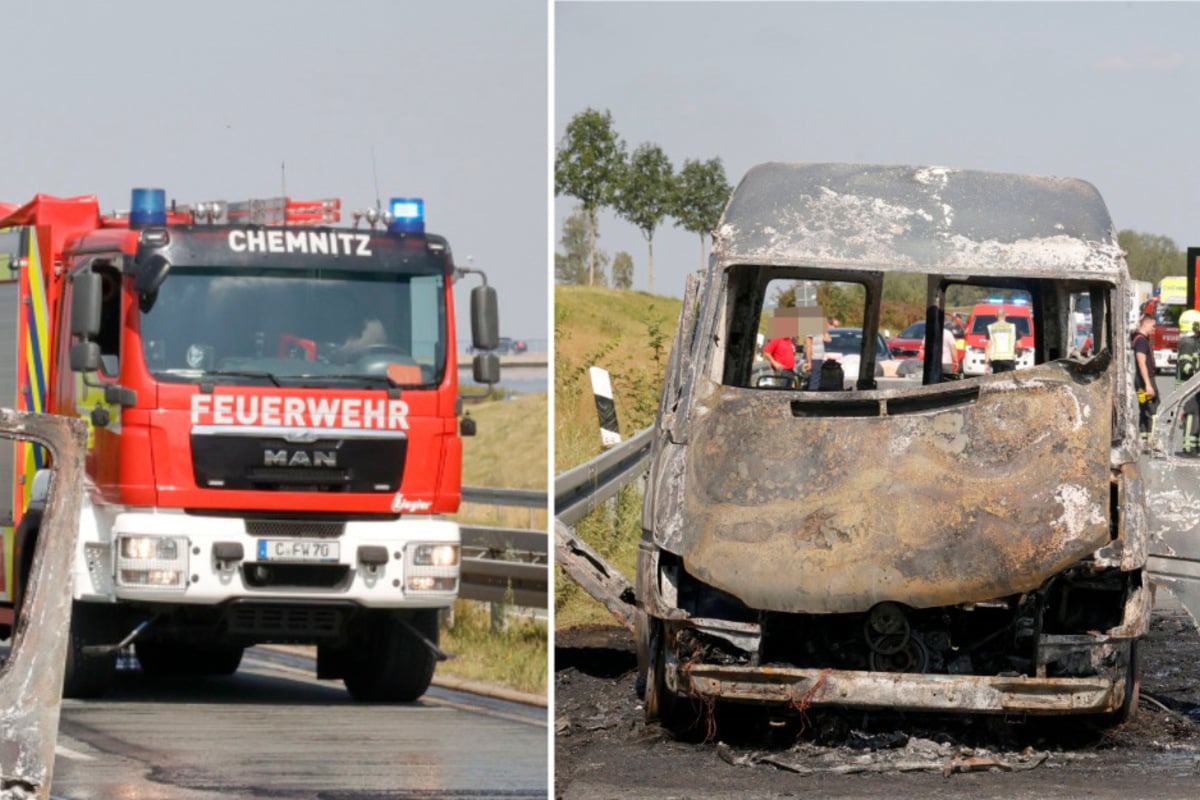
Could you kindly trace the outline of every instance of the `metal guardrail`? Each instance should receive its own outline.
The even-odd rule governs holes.
[[[463,548],[460,595],[466,599],[497,603],[506,602],[530,608],[548,608],[549,552],[547,531],[464,525],[461,530]],[[555,510],[557,521],[556,545],[561,553],[563,534],[581,518],[615,495],[621,487],[640,476],[648,467],[653,431],[647,428],[628,440],[580,466],[558,475],[555,487]],[[464,502],[534,508],[546,508],[547,494],[539,491],[464,486],[461,493]],[[627,580],[616,592],[627,597],[630,593]]]
[[[647,469],[653,440],[651,428],[646,428],[622,443],[581,465],[558,475],[555,482],[555,519],[571,527],[580,519],[617,494],[623,486],[641,475]]]
[[[622,625],[633,631],[636,611],[635,586],[574,532],[575,523],[619,492],[621,488],[639,477],[648,469],[653,438],[651,428],[647,428],[626,441],[584,464],[560,474],[556,479],[555,507],[556,511],[555,538],[556,563],[587,592],[606,606]]]
[[[541,530],[460,525],[463,551],[462,555],[460,597],[481,602],[505,603],[528,608],[548,608],[549,566],[547,531]],[[546,508],[547,493],[527,490],[462,487],[463,501],[532,508]]]
[[[547,503],[547,494],[543,491],[515,489],[504,489],[488,487],[475,487],[463,486],[461,493],[462,502],[478,503],[544,509]]]

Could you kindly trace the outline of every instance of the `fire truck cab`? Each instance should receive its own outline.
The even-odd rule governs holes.
[[[355,699],[412,701],[426,690],[438,659],[438,614],[458,596],[460,554],[458,525],[444,516],[458,509],[461,491],[462,436],[474,431],[465,419],[461,430],[452,285],[468,271],[456,268],[447,240],[425,232],[422,200],[397,199],[365,229],[331,226],[341,218],[338,201],[167,205],[163,190],[135,190],[129,215],[102,216],[95,197],[57,198],[40,195],[24,206],[0,208],[0,227],[15,237],[8,284],[0,287],[0,322],[10,325],[16,352],[0,380],[0,404],[84,419],[88,424],[88,450],[74,574],[74,604],[64,690],[68,696],[100,695],[111,679],[117,651],[132,642],[144,672],[163,674],[229,673],[236,669],[246,646],[267,641],[316,644],[319,678],[341,678]],[[19,613],[49,477],[44,449],[18,442],[0,467],[11,482],[0,593],[10,625]],[[484,281],[471,295],[473,343],[480,349],[496,346],[498,328],[496,294]],[[492,384],[498,379],[498,359],[485,353],[475,358],[475,379]]]

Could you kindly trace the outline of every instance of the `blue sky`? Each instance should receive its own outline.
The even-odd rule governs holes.
[[[1084,178],[1098,187],[1118,228],[1171,237],[1180,249],[1200,244],[1200,102],[1200,60],[1194,32],[1200,29],[1200,3],[1032,2],[973,3],[859,2],[558,2],[555,11],[556,52],[553,135],[557,144],[571,116],[586,107],[609,110],[630,149],[647,140],[661,145],[678,167],[684,159],[722,157],[731,184],[753,165],[764,161],[853,162],[944,166]],[[699,239],[668,224],[655,237],[655,293],[679,296],[685,273],[700,266]],[[635,260],[635,288],[646,289],[646,244],[639,231],[608,213],[601,214],[599,246],[608,252],[629,251]],[[555,239],[573,200],[555,200]]]
[[[500,293],[502,335],[533,339],[547,338],[547,77],[548,18],[545,0],[406,2],[387,0],[208,0],[201,2],[42,0],[5,4],[2,52],[7,74],[0,92],[5,111],[0,139],[0,200],[21,203],[40,193],[68,196],[96,194],[105,210],[127,208],[132,186],[160,187],[180,202],[287,195],[304,199],[340,197],[346,210],[373,206],[378,195],[424,197],[429,230],[448,237],[460,265],[471,255]],[[465,291],[459,294],[460,335],[465,332]]]

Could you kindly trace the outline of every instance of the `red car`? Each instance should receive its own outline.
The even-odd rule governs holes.
[[[922,320],[911,324],[896,336],[886,341],[894,359],[923,359],[924,353],[924,342],[926,322]]]

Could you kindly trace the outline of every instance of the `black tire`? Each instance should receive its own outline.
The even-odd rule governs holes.
[[[635,682],[635,692],[638,699],[645,700],[647,682],[649,673],[650,617],[641,609],[637,609],[634,614],[635,622],[635,640],[637,671]]]
[[[1113,715],[1112,723],[1117,724],[1123,724],[1134,719],[1137,713],[1140,697],[1141,667],[1137,640],[1131,640],[1126,677],[1126,682],[1122,705]]]
[[[99,697],[106,693],[111,684],[115,673],[117,652],[99,656],[85,655],[82,648],[90,645],[111,644],[117,642],[115,619],[109,608],[99,605],[73,601],[63,686],[63,697],[84,699]]]
[[[650,629],[648,668],[645,684],[644,711],[646,723],[657,723],[678,737],[687,737],[698,729],[700,714],[699,704],[692,698],[676,694],[666,684],[665,672],[666,666],[666,646],[661,623],[651,620]]]
[[[1069,726],[1069,730],[1076,731],[1080,730],[1079,722],[1085,723],[1083,729],[1095,733],[1100,733],[1133,720],[1137,714],[1140,697],[1141,668],[1137,641],[1132,639],[1126,663],[1125,685],[1121,705],[1111,712],[1090,714],[1079,717],[1064,717],[1059,722]]]
[[[231,675],[238,669],[244,652],[244,646],[223,644],[202,646],[187,645],[170,641],[137,642],[135,649],[142,671],[147,675],[168,676]]]
[[[372,613],[353,637],[347,648],[343,682],[354,700],[365,702],[412,702],[422,696],[430,685],[436,665],[435,654],[413,632],[409,625],[434,644],[438,641],[438,615],[436,610],[421,610],[405,620],[388,613]]]

